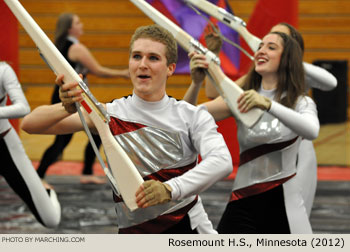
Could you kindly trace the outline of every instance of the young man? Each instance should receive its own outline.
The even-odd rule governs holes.
[[[145,181],[136,193],[136,200],[140,209],[130,212],[120,198],[115,196],[119,233],[187,233],[208,232],[213,228],[197,195],[232,172],[232,164],[231,157],[223,138],[216,130],[216,125],[213,119],[203,107],[195,107],[183,101],[178,101],[166,95],[166,82],[175,70],[177,58],[177,47],[175,39],[169,32],[157,25],[151,25],[138,28],[132,38],[130,44],[129,72],[134,89],[132,96],[115,100],[105,105],[107,110],[111,117],[110,127],[116,139],[132,160]],[[61,85],[60,97],[63,103],[39,107],[24,119],[22,126],[24,130],[30,133],[53,134],[65,134],[83,130],[82,124],[75,110],[73,102],[81,100],[81,91],[76,90],[77,83],[66,83]],[[199,153],[203,160],[197,165],[197,157]],[[62,82],[62,75],[57,80],[58,84]],[[87,119],[90,128],[94,128],[91,122]]]

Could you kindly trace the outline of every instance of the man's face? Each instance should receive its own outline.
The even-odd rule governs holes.
[[[147,101],[158,101],[162,99],[165,94],[165,90],[167,78],[172,75],[175,69],[176,64],[171,64],[167,67],[166,50],[166,46],[159,42],[146,38],[140,38],[133,42],[129,63],[129,67],[130,77],[134,87],[135,94]]]

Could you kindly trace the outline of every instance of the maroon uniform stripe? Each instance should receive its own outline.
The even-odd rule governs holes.
[[[238,200],[244,198],[265,192],[274,188],[284,183],[297,174],[293,174],[293,175],[278,180],[257,184],[234,191],[231,194],[230,201]]]
[[[109,126],[113,135],[117,135],[125,133],[134,131],[147,126],[146,126],[142,124],[124,121],[114,117],[110,117],[111,121],[110,120]]]
[[[10,127],[9,129],[1,133],[0,134],[0,139],[1,139],[6,136],[6,135],[11,129]]]
[[[239,166],[240,166],[252,160],[268,153],[274,152],[275,151],[280,150],[292,144],[296,141],[298,137],[295,137],[295,138],[288,141],[278,143],[270,144],[265,144],[254,147],[245,151],[240,154],[240,161]]]

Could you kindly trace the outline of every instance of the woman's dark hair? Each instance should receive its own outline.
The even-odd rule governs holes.
[[[290,36],[295,39],[298,43],[302,51],[303,54],[304,52],[304,42],[303,38],[301,34],[296,28],[289,24],[284,22],[282,22],[277,25],[282,25],[287,27],[288,28],[290,32]]]
[[[281,57],[279,66],[277,72],[278,80],[275,99],[282,104],[290,108],[294,108],[298,97],[304,94],[305,87],[304,86],[304,70],[302,62],[302,51],[300,47],[298,42],[290,36],[284,33],[278,32],[272,32],[268,34],[276,34],[281,37],[283,46],[283,51]],[[243,89],[247,90],[252,89],[258,90],[261,86],[261,82],[262,78],[260,74],[255,71],[255,66],[253,65],[248,74]]]
[[[64,42],[66,38],[68,35],[69,30],[72,26],[72,25],[74,14],[70,13],[64,13],[60,15],[56,24],[55,37],[55,44],[59,51],[61,51],[63,50]]]

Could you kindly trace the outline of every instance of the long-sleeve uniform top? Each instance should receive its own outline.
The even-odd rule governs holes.
[[[200,221],[200,215],[203,214],[203,209],[196,200],[198,194],[229,174],[232,170],[232,159],[222,136],[216,131],[217,127],[211,115],[204,109],[193,106],[183,101],[178,101],[165,95],[162,100],[155,102],[146,102],[134,94],[126,98],[115,100],[107,105],[107,111],[112,117],[110,127],[116,139],[129,156],[144,179],[156,179],[169,184],[172,189],[172,201],[168,203],[137,210],[129,213],[123,202],[117,202],[116,207],[118,219],[118,225],[121,229],[126,228],[131,232],[136,225],[143,232],[156,233],[168,228],[162,224],[151,228],[147,226],[148,221],[164,217],[170,218],[173,213],[184,212],[189,214],[192,228],[196,228]],[[203,160],[197,165],[197,157],[199,153]]]
[[[10,123],[7,119],[18,118],[22,117],[30,112],[30,108],[28,103],[24,95],[20,84],[17,79],[16,75],[12,69],[8,64],[4,62],[0,62],[0,133],[1,133],[11,127]],[[6,106],[7,96],[8,95],[11,101],[11,105]]]

